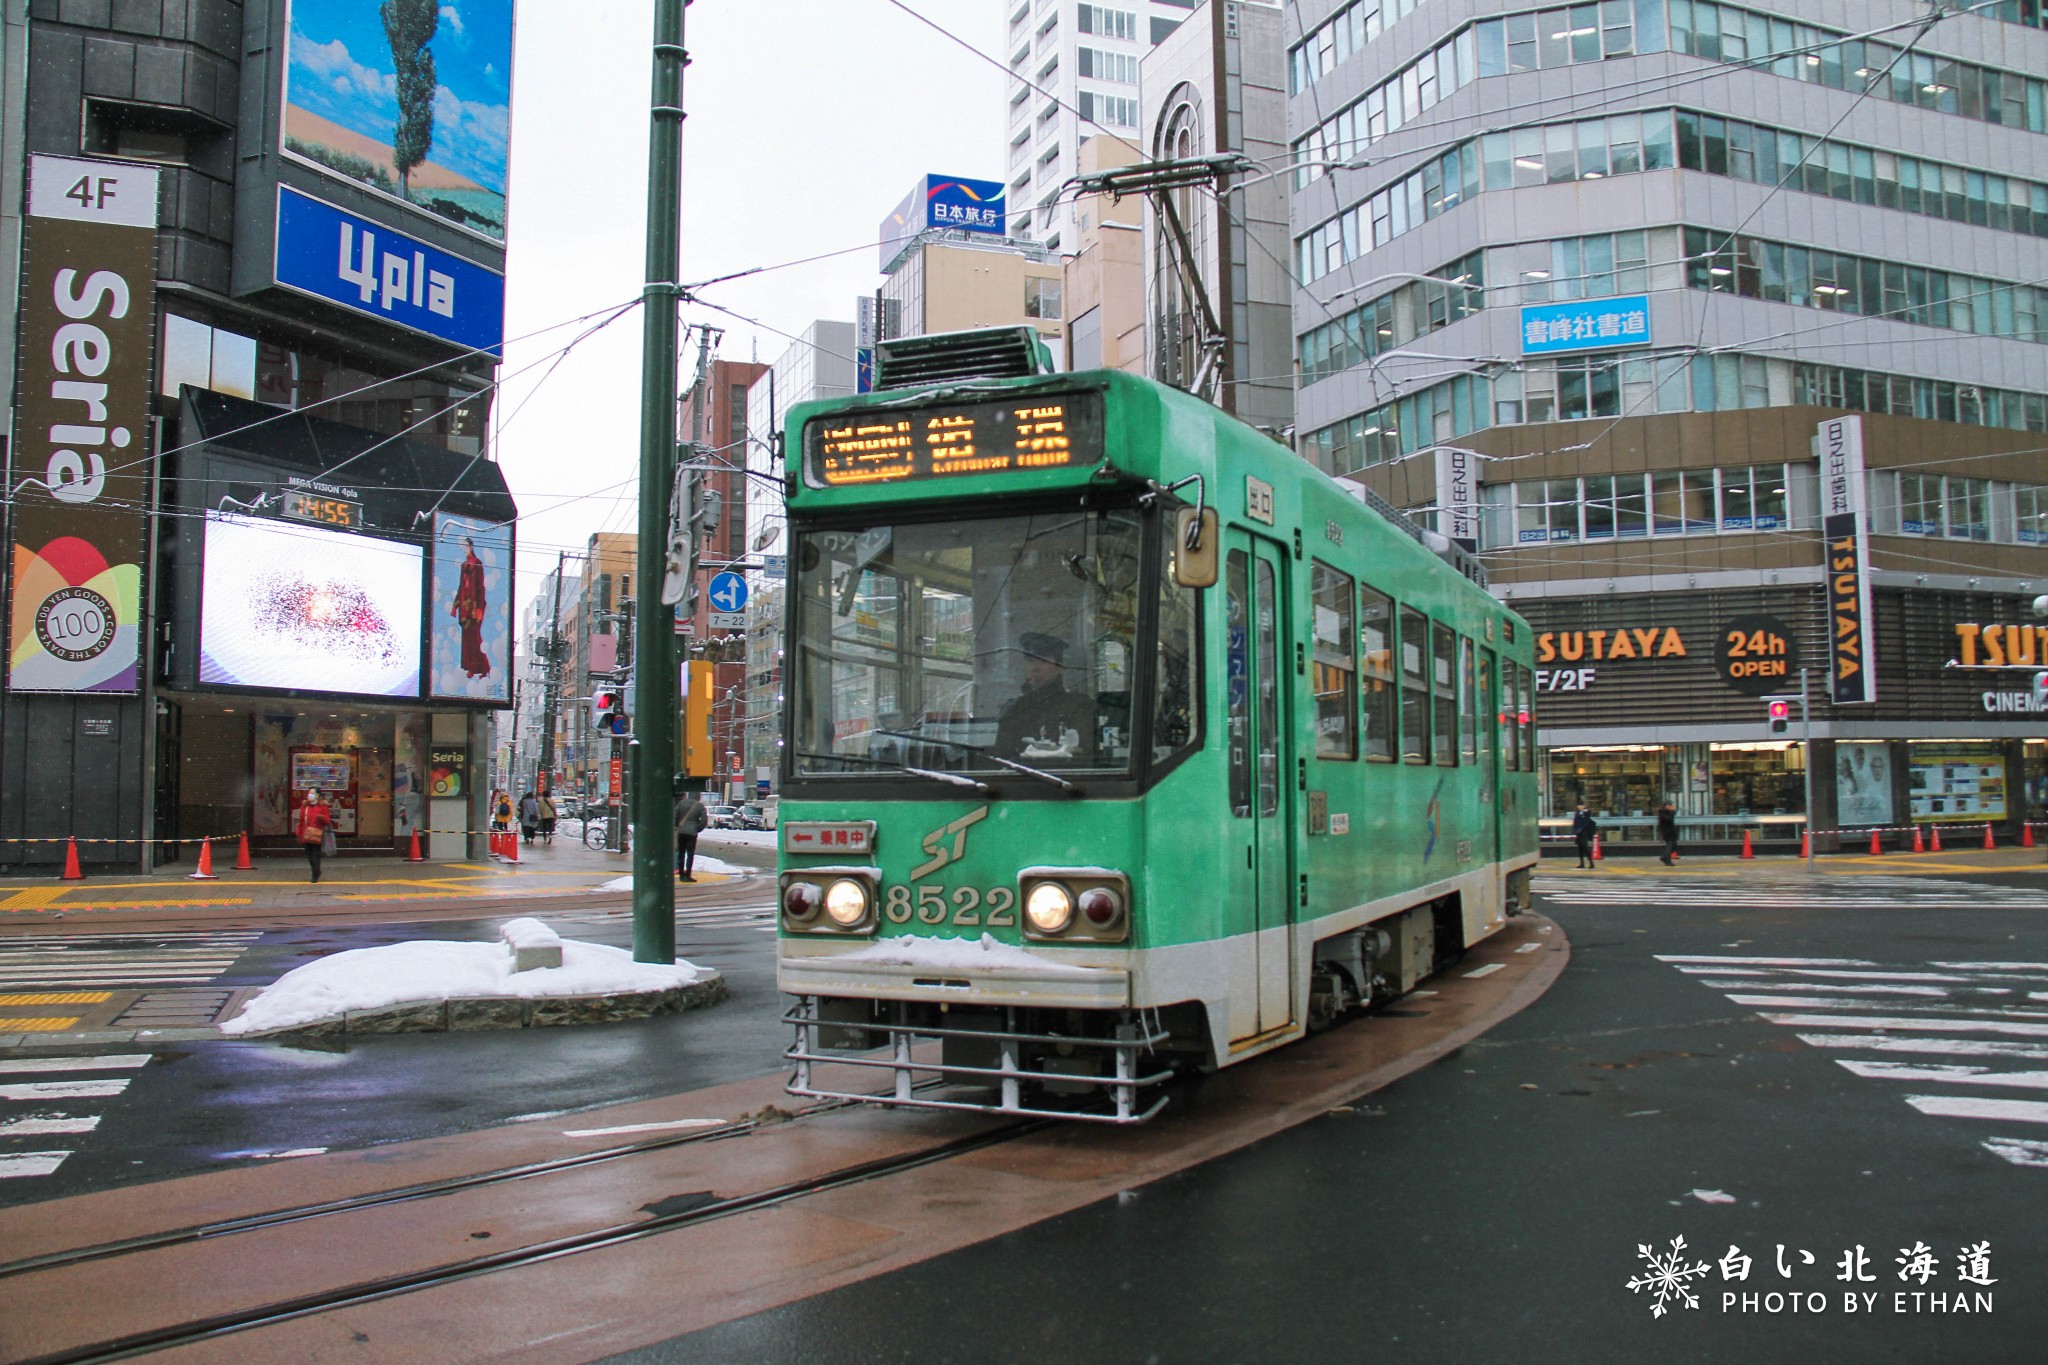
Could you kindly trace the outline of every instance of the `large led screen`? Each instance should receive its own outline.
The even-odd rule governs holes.
[[[285,150],[338,176],[376,189],[495,240],[504,240],[513,0],[292,0],[283,128]]]
[[[204,528],[199,679],[207,684],[400,697],[419,695],[424,557],[422,547],[298,524],[209,514]]]

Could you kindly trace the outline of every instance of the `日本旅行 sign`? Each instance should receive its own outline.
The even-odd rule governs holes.
[[[41,155],[30,157],[28,208],[23,230],[19,380],[14,443],[5,488],[14,505],[12,610],[7,662],[8,685],[16,691],[128,693],[137,690],[145,524],[152,481],[149,441],[159,171],[153,167]]]
[[[1604,348],[1648,345],[1651,335],[1647,295],[1635,295],[1522,307],[1520,314],[1521,349],[1524,356]]]

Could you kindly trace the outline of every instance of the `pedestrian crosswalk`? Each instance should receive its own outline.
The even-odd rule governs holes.
[[[1908,1088],[1902,1100],[1923,1115],[2032,1126],[2048,1134],[2048,1069],[2027,1064],[2048,1061],[2048,963],[2013,961],[1932,961],[1901,965],[1862,959],[1660,953],[1662,961],[1826,1053],[1853,1076]],[[2023,1133],[1982,1138],[1981,1147],[2016,1165],[2048,1169],[2048,1139]]]
[[[81,1057],[0,1058],[0,1181],[53,1175],[76,1152],[78,1139],[95,1131],[104,1115],[105,1102],[127,1091],[135,1074],[153,1059],[148,1052]]]
[[[0,991],[21,991],[32,986],[51,991],[96,987],[196,985],[211,981],[229,969],[241,953],[261,936],[261,930],[192,930],[86,934],[0,940]],[[9,1031],[5,1021],[0,1019],[0,1034]]]
[[[727,928],[745,928],[772,933],[775,929],[775,906],[773,902],[755,902],[700,905],[677,905],[677,921],[679,925],[702,929]]]
[[[1741,874],[1702,876],[1653,872],[1608,876],[1602,871],[1565,876],[1538,876],[1531,885],[1534,892],[1556,905],[1746,908],[1927,909],[2048,908],[2048,891],[1916,876],[1831,876],[1795,870],[1744,870]]]

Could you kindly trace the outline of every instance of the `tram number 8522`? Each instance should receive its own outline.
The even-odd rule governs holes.
[[[914,890],[905,883],[887,884],[882,896],[882,914],[893,923],[909,923],[913,918],[929,926],[947,923],[963,927],[1011,927],[1015,925],[1016,890],[1012,887],[999,885],[983,889],[967,886],[949,889],[935,884],[924,884]]]

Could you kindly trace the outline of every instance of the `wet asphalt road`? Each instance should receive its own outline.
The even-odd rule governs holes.
[[[356,1149],[491,1127],[517,1119],[568,1113],[733,1081],[775,1071],[785,1039],[774,981],[773,934],[751,926],[694,924],[687,903],[678,916],[678,955],[724,972],[731,995],[717,1006],[664,1018],[571,1028],[359,1038],[338,1049],[229,1041],[61,1050],[61,1055],[154,1053],[117,1098],[73,1104],[101,1115],[97,1129],[83,1137],[15,1139],[12,1146],[71,1147],[74,1152],[50,1175],[0,1180],[0,1207],[208,1171],[310,1149]],[[483,920],[272,931],[242,954],[220,985],[259,985],[325,953],[421,938],[484,940],[494,938],[501,916]],[[536,907],[564,936],[630,948],[630,914],[624,911],[577,912]],[[752,890],[706,888],[714,898],[771,904],[773,888],[756,882]],[[735,864],[773,858],[772,851],[720,848],[716,855]]]
[[[1574,943],[1571,966],[1547,996],[1463,1051],[1360,1102],[1239,1154],[963,1252],[614,1359],[639,1365],[697,1362],[1129,1362],[1157,1365],[1365,1360],[1594,1362],[2041,1361],[2048,1352],[2048,1169],[2012,1164],[1981,1145],[1995,1135],[2048,1136],[2039,1124],[1928,1116],[1903,1098],[1926,1087],[1853,1075],[1834,1059],[1898,1054],[1823,1051],[1655,955],[1846,957],[1910,972],[1935,961],[2048,961],[2048,897],[2001,908],[1746,906],[1755,888],[1725,885],[1725,905],[1644,907],[1550,903]],[[1990,1242],[1990,1314],[1898,1310],[1898,1292],[1959,1291],[1957,1250]],[[1699,1304],[1652,1316],[1650,1294],[1626,1287],[1646,1266],[1639,1245],[1661,1252],[1682,1235]],[[1939,1260],[1932,1282],[1901,1281],[1897,1255],[1923,1241]],[[1733,1245],[1752,1260],[1746,1281],[1724,1281],[1718,1263]],[[1860,1244],[1873,1280],[1844,1283],[1838,1262]],[[1854,1288],[1878,1310],[1844,1313],[1844,1293]],[[2042,1064],[2001,1057],[2003,1070]]]

